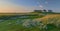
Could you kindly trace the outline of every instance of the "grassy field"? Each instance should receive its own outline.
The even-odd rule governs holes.
[[[12,13],[8,14],[10,13],[6,14],[2,14],[1,12],[0,17],[0,31],[60,31],[60,14],[54,13],[56,14],[51,13],[53,14],[50,14],[46,13],[48,14],[40,13],[33,13],[21,14],[23,13],[19,14],[13,14],[15,13],[11,14]],[[21,18],[20,19],[20,17],[21,17]]]

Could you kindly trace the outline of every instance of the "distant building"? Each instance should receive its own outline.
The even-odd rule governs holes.
[[[45,10],[34,10],[34,12],[44,13],[43,12],[45,13],[47,12],[51,13],[53,11],[51,10],[47,10],[43,9]]]
[[[53,10],[49,10],[47,11],[51,13],[52,11]]]
[[[41,13],[43,11],[41,10],[34,10],[34,12],[38,12]]]

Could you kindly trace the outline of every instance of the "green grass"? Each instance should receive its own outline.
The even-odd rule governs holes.
[[[30,13],[30,15],[32,14],[33,15],[34,14],[35,16],[30,16],[28,18],[4,19],[4,20],[2,19],[4,21],[0,22],[0,31],[60,31],[60,28],[58,28],[58,26],[56,26],[56,24],[60,24],[60,14],[49,14],[48,13],[44,15],[39,15],[39,14],[44,14],[44,13]],[[31,21],[33,21],[36,20],[37,22],[40,22],[40,20],[42,20],[42,22],[40,23],[45,24],[43,26],[40,24],[40,25],[33,26],[31,25],[32,26],[27,28],[27,27],[24,27],[22,24],[23,24],[24,22],[27,22],[28,19],[31,19]],[[0,18],[6,18],[4,16],[6,16],[6,17],[9,16],[9,18],[11,17],[12,15],[5,15],[3,16],[1,15]],[[53,23],[49,23],[53,21]],[[45,28],[48,27],[48,29]],[[22,21],[24,21],[23,23]],[[22,23],[20,23],[21,21]],[[59,20],[59,23],[58,23]],[[57,20],[55,21],[55,20]],[[55,15],[56,15],[56,16]],[[57,18],[57,19],[56,18]],[[29,20],[30,21],[30,20]],[[18,21],[18,22],[17,21]],[[37,24],[37,23],[36,23]],[[40,26],[41,26],[41,27]],[[45,27],[44,27],[45,26]],[[44,28],[43,27],[44,27]]]

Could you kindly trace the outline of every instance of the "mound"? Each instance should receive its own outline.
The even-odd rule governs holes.
[[[45,17],[39,18],[38,17],[37,21],[40,21],[44,24],[52,24],[59,25],[60,23],[60,14],[54,14],[50,15],[46,15]]]

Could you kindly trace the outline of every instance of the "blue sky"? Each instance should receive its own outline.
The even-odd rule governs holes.
[[[54,11],[55,12],[60,12],[60,0],[0,0],[0,12],[30,12],[34,10],[35,9],[49,9]]]

